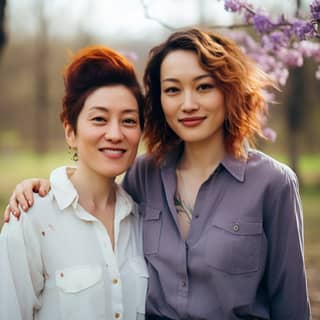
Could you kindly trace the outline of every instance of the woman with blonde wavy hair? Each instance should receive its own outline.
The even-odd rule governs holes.
[[[151,49],[144,76],[146,96],[144,139],[147,147],[147,153],[137,159],[124,178],[123,186],[140,205],[143,218],[143,230],[144,252],[150,276],[147,301],[147,318],[151,320],[164,319],[202,319],[232,320],[239,319],[306,320],[310,318],[310,311],[303,254],[303,231],[302,214],[297,177],[290,168],[253,148],[255,137],[264,137],[260,119],[266,111],[263,91],[276,85],[243,53],[237,45],[222,35],[197,29],[174,32],[166,41]],[[17,202],[28,208],[27,200],[32,201],[32,189],[45,191],[49,188],[47,182],[36,179],[19,184],[11,199],[8,210],[18,211]]]

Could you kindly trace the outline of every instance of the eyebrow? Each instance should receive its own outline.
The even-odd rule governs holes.
[[[207,78],[208,77],[212,79],[213,77],[212,75],[208,73],[209,74],[202,74],[192,79],[193,82],[195,82],[204,78]],[[160,82],[172,81],[170,82],[181,82],[177,79],[175,78],[171,78],[169,77],[164,79]]]
[[[89,111],[99,110],[100,111],[109,112],[109,109],[105,107],[101,106],[92,106]],[[122,109],[121,113],[138,113],[138,109],[128,108],[123,110]]]

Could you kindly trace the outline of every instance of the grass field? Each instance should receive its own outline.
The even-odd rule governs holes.
[[[318,155],[308,155],[301,157],[300,168],[304,187],[301,191],[304,213],[305,247],[305,255],[311,304],[313,313],[313,320],[320,320],[320,222],[320,154]],[[36,156],[32,153],[25,152],[17,154],[13,154],[1,155],[0,160],[1,177],[0,188],[0,228],[2,224],[2,213],[8,200],[8,198],[16,183],[28,177],[48,177],[51,170],[58,166],[72,164],[71,155],[66,152],[59,152],[49,153],[43,156]],[[285,158],[277,155],[273,155],[276,159],[286,162]]]

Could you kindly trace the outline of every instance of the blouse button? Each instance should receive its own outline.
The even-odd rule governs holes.
[[[114,316],[116,319],[120,319],[121,316],[120,313],[115,313]]]
[[[238,232],[240,228],[238,224],[234,224],[236,225],[233,225],[233,231]]]
[[[113,285],[114,284],[118,284],[118,278],[117,280],[116,278],[112,280]]]

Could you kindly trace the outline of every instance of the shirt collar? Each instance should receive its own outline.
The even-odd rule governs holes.
[[[235,158],[231,155],[226,155],[224,159],[222,160],[221,165],[236,179],[240,182],[244,182],[247,162],[247,160],[237,159]]]
[[[75,208],[77,206],[79,197],[77,192],[72,183],[68,177],[67,172],[67,166],[57,168],[51,172],[50,179],[51,189],[56,200],[60,210],[64,210],[67,207],[71,205]]]
[[[67,171],[68,167],[64,166],[53,170],[50,176],[50,182],[52,191],[57,203],[60,210],[64,210],[66,208],[71,205],[77,209],[78,205],[79,196],[77,191],[68,177]],[[136,216],[140,213],[138,213],[137,205],[133,201],[131,197],[121,186],[117,185],[116,196],[116,208],[115,212],[119,214],[119,218],[121,219],[125,217],[131,213]]]
[[[131,197],[121,186],[117,185],[116,200],[116,208],[115,212],[117,215],[119,211],[120,220],[130,214],[132,214],[137,217],[139,214],[137,205],[133,200]]]
[[[221,161],[221,165],[236,179],[240,182],[243,182],[245,178],[245,173],[247,164],[247,160],[245,159],[237,159],[232,156],[233,155],[227,154],[223,160]],[[179,157],[181,153],[181,148],[176,148],[175,150],[171,152],[166,155],[165,160],[162,166],[164,168],[168,167],[171,168],[175,167],[177,163]]]

